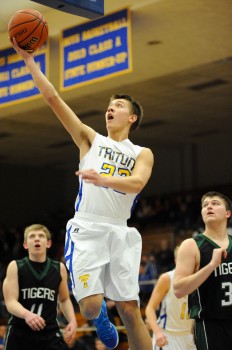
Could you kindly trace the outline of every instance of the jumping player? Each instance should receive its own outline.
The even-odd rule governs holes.
[[[230,199],[226,196],[217,192],[209,192],[203,195],[201,202],[202,206],[201,214],[205,225],[205,229],[204,233],[192,238],[185,240],[181,245],[178,252],[174,283],[174,287],[175,293],[178,298],[189,293],[189,303],[190,317],[195,319],[195,327],[194,331],[196,344],[198,350],[232,350],[232,239],[227,232],[227,224],[231,216],[232,205]]]
[[[64,264],[60,262],[52,260],[47,257],[46,251],[51,245],[51,236],[49,230],[44,226],[37,223],[26,228],[24,234],[24,248],[28,250],[28,256],[20,260],[10,262],[3,285],[4,300],[8,311],[11,315],[5,340],[5,350],[42,350],[60,350],[65,349],[64,341],[57,321],[58,305],[58,300],[61,310],[69,323],[64,332],[64,337],[67,343],[71,340],[75,333],[77,324],[72,303],[70,299],[67,281],[67,272]]]
[[[75,205],[75,217],[68,222],[65,247],[65,258],[72,280],[74,296],[79,303],[81,312],[86,319],[92,320],[97,329],[98,336],[107,347],[113,349],[118,345],[118,334],[114,325],[109,322],[104,296],[115,301],[118,312],[127,330],[129,346],[131,350],[151,350],[152,346],[150,336],[142,319],[138,303],[138,277],[141,254],[141,236],[137,230],[126,225],[138,196],[150,178],[153,164],[153,155],[150,149],[134,145],[128,138],[129,132],[137,128],[142,120],[142,108],[139,103],[127,95],[114,95],[110,100],[105,115],[106,126],[108,133],[108,137],[104,137],[91,128],[84,124],[61,98],[53,86],[43,74],[34,60],[33,55],[19,48],[14,39],[13,44],[16,51],[21,55],[33,78],[35,84],[44,98],[73,139],[80,152],[79,181],[79,191]]]

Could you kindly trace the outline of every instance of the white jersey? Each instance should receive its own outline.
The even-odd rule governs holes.
[[[108,137],[97,134],[90,149],[80,162],[79,170],[94,169],[103,176],[130,176],[133,172],[136,160],[142,149],[142,147],[135,145],[128,139],[118,142]],[[123,193],[110,188],[97,186],[84,182],[80,176],[79,183],[79,192],[75,204],[75,209],[77,213],[90,214],[97,216],[116,218],[126,220],[130,218],[132,209],[138,198],[138,194],[127,193]]]
[[[170,278],[170,288],[164,299],[162,300],[158,322],[159,326],[168,332],[179,334],[186,334],[191,332],[193,321],[189,319],[188,308],[188,300],[187,296],[178,299],[174,294],[173,287],[174,274],[174,270],[167,272]]]
[[[167,340],[167,344],[162,347],[156,346],[156,340],[154,333],[152,341],[153,345],[153,350],[196,350],[196,347],[194,343],[193,335],[191,331],[193,323],[193,320],[189,319],[188,310],[187,296],[179,299],[174,295],[173,288],[174,270],[167,272],[170,278],[170,288],[168,292],[162,301],[161,305],[160,314],[158,320],[158,325],[162,328]]]

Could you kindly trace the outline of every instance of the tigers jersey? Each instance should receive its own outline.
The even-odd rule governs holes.
[[[189,319],[188,310],[188,303],[187,296],[178,299],[174,294],[173,288],[174,272],[176,270],[174,270],[167,272],[170,278],[170,288],[168,292],[162,301],[160,308],[160,311],[158,321],[159,326],[165,330],[177,334],[188,334],[191,332],[191,328],[193,323],[193,321]]]
[[[27,309],[41,316],[45,320],[46,324],[45,330],[58,328],[59,326],[57,321],[58,297],[59,286],[61,281],[60,268],[60,262],[52,260],[48,258],[45,263],[39,263],[30,261],[27,256],[25,258],[16,261],[18,268],[18,273],[19,295],[18,301]],[[12,315],[9,321],[9,325],[15,325],[21,328],[30,330],[24,319],[13,316]]]
[[[128,176],[132,175],[136,160],[143,147],[134,145],[129,139],[124,140],[120,143],[110,138],[97,134],[90,149],[88,152],[80,162],[79,170],[94,169],[103,176]],[[131,215],[131,211],[138,198],[138,194],[125,193],[109,188],[97,186],[85,182],[79,177],[79,192],[75,204],[75,208],[76,212],[96,215],[106,217],[128,219]]]
[[[232,320],[232,239],[229,235],[229,245],[227,249],[227,257],[222,259],[222,263],[216,268],[202,285],[191,294],[189,296],[189,303],[190,317],[196,319],[223,320]],[[200,251],[200,269],[209,264],[212,258],[213,250],[216,248],[221,248],[214,242],[203,234],[200,234],[194,238]]]

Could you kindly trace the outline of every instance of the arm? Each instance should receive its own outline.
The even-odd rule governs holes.
[[[9,265],[7,269],[6,277],[3,284],[3,293],[6,306],[9,313],[19,318],[23,318],[28,325],[32,330],[42,330],[45,326],[45,320],[41,317],[33,313],[25,308],[22,304],[18,302],[19,293],[18,276],[18,270],[17,266],[16,261],[12,261]]]
[[[226,252],[223,248],[214,249],[212,258],[208,265],[199,270],[200,260],[200,253],[195,241],[192,239],[186,239],[181,245],[179,249],[177,254],[175,274],[174,281],[174,292],[176,297],[180,298],[191,293],[199,287],[210,275],[221,262],[222,255],[225,256]]]
[[[165,346],[163,345],[167,344],[167,340],[165,335],[163,331],[163,329],[161,329],[157,323],[157,319],[155,311],[165,296],[168,292],[170,288],[170,279],[168,275],[169,274],[162,274],[159,278],[150,298],[150,299],[146,307],[145,312],[150,327],[155,335],[156,339],[156,345],[160,347]]]
[[[61,310],[65,317],[68,322],[68,324],[65,329],[64,334],[65,341],[68,343],[72,338],[75,335],[77,324],[75,315],[73,305],[70,298],[67,281],[68,276],[67,275],[67,271],[63,263],[60,263],[60,268],[62,280],[60,284],[59,291],[59,301]]]
[[[88,170],[78,171],[77,170],[76,175],[81,176],[86,182],[91,183],[97,186],[103,186],[115,189],[115,190],[128,193],[139,193],[144,188],[150,177],[154,161],[153,155],[150,149],[144,148],[139,155],[136,161],[132,176],[121,176],[117,177],[111,176],[102,176],[92,169]]]
[[[80,148],[81,158],[89,149],[91,145],[96,134],[96,132],[85,124],[83,124],[77,116],[61,98],[58,93],[54,87],[40,69],[36,63],[34,59],[33,54],[29,54],[27,51],[23,50],[19,47],[14,39],[12,44],[17,53],[21,55],[28,69],[31,74],[36,87],[38,88],[42,96],[52,109],[65,128],[69,133],[72,137],[77,146]]]

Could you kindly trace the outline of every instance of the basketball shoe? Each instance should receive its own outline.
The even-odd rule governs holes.
[[[97,334],[100,340],[105,344],[107,348],[112,349],[113,349],[118,345],[119,339],[118,333],[116,328],[109,320],[107,313],[107,309],[105,301],[103,300],[100,314],[97,318],[93,320],[93,324],[95,325]]]

